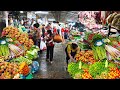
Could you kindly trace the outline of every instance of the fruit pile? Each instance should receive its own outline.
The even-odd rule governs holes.
[[[109,78],[107,79],[113,79],[120,78],[120,70],[117,68],[111,68],[109,73],[108,74]]]
[[[9,26],[5,28],[4,27],[2,34],[2,38],[4,36],[9,37],[13,39],[14,38],[22,44],[28,49],[34,45],[32,44],[34,44],[32,39],[29,39],[28,34],[27,33],[23,33],[19,32],[18,28],[12,27],[13,26]]]
[[[0,79],[10,79],[14,78],[14,77],[18,72],[19,74],[19,65],[16,63],[15,63],[4,62],[0,63]]]
[[[89,72],[88,70],[84,70],[84,73],[82,75],[82,79],[92,79],[92,77]]]
[[[82,51],[78,54],[76,56],[76,60],[79,61],[85,62],[88,63],[88,62],[92,64],[96,62],[96,61],[93,56],[93,52],[90,50],[83,52]]]

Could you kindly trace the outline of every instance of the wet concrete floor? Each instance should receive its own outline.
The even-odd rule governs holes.
[[[40,68],[38,72],[34,75],[34,79],[71,79],[71,77],[70,77],[68,72],[66,70],[65,54],[64,48],[65,50],[65,44],[60,43],[56,43],[55,46],[54,50],[54,54],[53,63],[52,64],[46,61],[46,51],[43,51],[41,55],[40,53],[40,56],[37,61],[39,62],[40,66]]]

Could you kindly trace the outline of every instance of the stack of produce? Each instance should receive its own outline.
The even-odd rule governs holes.
[[[93,56],[93,51],[91,50],[89,50],[84,52],[82,51],[78,54],[76,55],[76,59],[77,61],[81,61],[87,63],[91,63],[92,64],[96,62],[96,61]]]
[[[13,39],[15,39],[21,43],[22,44],[28,49],[32,47],[34,43],[33,42],[31,38],[30,40],[27,33],[23,33],[19,32],[20,31],[16,28],[11,26],[7,26],[9,27],[4,28],[2,34],[2,38],[4,36],[9,37]]]
[[[38,56],[38,51],[40,50],[38,46],[33,45],[26,53],[25,57],[28,59],[33,60],[31,59],[36,59]]]
[[[32,60],[37,58],[38,56],[38,51],[40,50],[38,46],[33,45],[33,43],[32,39],[29,39],[28,34],[24,32],[20,32],[17,28],[10,26],[9,26],[5,28],[4,29],[2,33],[2,37],[0,39],[0,79],[32,79],[33,77],[32,75],[33,67],[30,68],[30,64],[32,66],[33,63]],[[39,63],[36,64],[39,65]]]
[[[68,71],[73,78],[76,79],[92,79],[92,77],[89,73],[88,71],[89,67],[90,66],[86,64],[81,62],[82,61],[76,63],[72,63],[74,62],[69,63],[68,67]]]
[[[23,74],[25,76],[29,74],[30,72],[30,70],[28,64],[24,62],[23,61],[20,65],[19,70],[20,70],[20,74]]]
[[[14,78],[15,75],[19,73],[19,65],[16,63],[3,62],[1,63],[0,64],[0,79],[10,79]]]
[[[7,45],[0,45],[0,62],[2,62],[2,61],[10,59],[10,54],[9,49]]]
[[[29,65],[32,64],[32,60],[26,58],[22,56],[21,56],[17,58],[13,58],[13,59],[9,61],[12,62],[18,62],[16,63],[20,64],[24,62],[25,62]]]
[[[105,50],[106,48],[107,52],[109,60],[116,59],[120,57],[120,51],[113,47],[109,45],[105,45]]]
[[[73,63],[74,62],[69,63],[68,67],[68,71],[70,74],[72,78],[77,79],[115,79],[120,78],[120,69],[118,69],[117,65],[111,62],[108,62],[106,59],[105,61],[95,62],[94,64],[90,64],[90,65],[84,63],[80,61],[81,62]]]
[[[13,44],[8,44],[8,46],[10,50],[10,55],[12,58],[17,57],[23,55],[24,51],[24,50],[21,49]]]
[[[98,60],[102,60],[107,58],[105,47],[105,43],[101,40],[103,39],[102,35],[99,34],[95,34],[92,39],[92,45],[91,46],[93,51],[94,59]]]

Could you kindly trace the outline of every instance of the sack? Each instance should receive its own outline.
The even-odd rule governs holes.
[[[45,42],[41,41],[40,46],[40,50],[46,50],[46,46]]]
[[[62,42],[62,37],[58,34],[56,34],[53,39],[53,41],[58,43]]]

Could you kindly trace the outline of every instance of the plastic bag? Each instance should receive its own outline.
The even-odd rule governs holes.
[[[37,61],[33,61],[32,65],[32,69],[31,72],[34,73],[38,71],[39,69],[39,63]]]
[[[46,50],[46,45],[44,41],[41,41],[40,46],[40,50]]]

